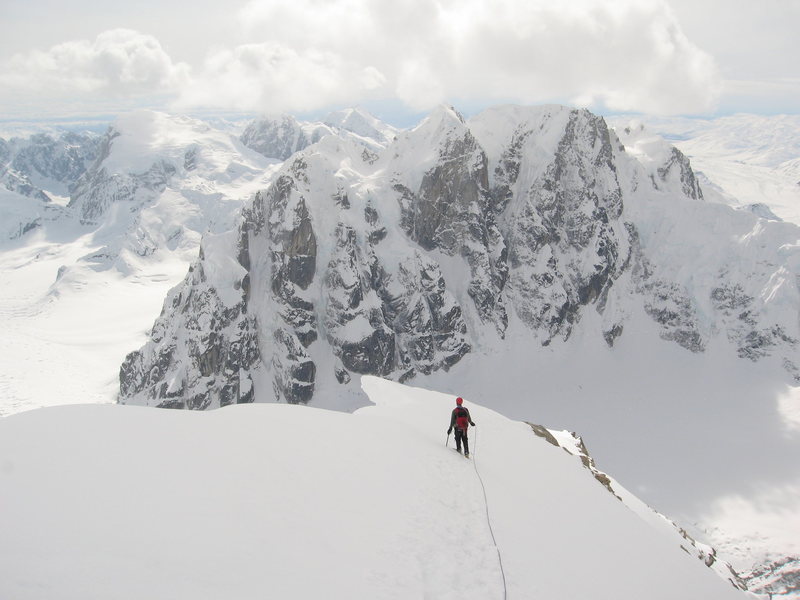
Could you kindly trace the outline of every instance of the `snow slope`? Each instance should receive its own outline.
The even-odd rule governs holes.
[[[366,377],[362,385],[377,405],[348,414],[300,406],[270,404],[237,406],[206,413],[113,406],[71,406],[29,412],[0,420],[0,498],[0,597],[18,600],[49,598],[71,599],[212,598],[504,598],[504,579],[508,597],[611,600],[733,599],[746,597],[609,493],[575,458],[537,437],[528,425],[508,419],[488,409],[472,404],[474,461],[465,460],[443,444],[453,397]]]

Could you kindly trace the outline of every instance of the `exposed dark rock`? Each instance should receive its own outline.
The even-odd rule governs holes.
[[[677,148],[672,147],[670,156],[667,162],[657,170],[658,174],[662,181],[666,181],[673,171],[676,171],[684,194],[685,195],[696,200],[702,200],[703,196],[701,188],[691,167],[689,159]]]
[[[645,310],[662,328],[661,337],[666,340],[674,341],[685,348],[694,352],[703,352],[705,348],[705,342],[697,324],[696,310],[689,295],[677,285],[657,280],[652,280],[644,285],[643,289],[650,295],[645,304]]]
[[[508,276],[505,243],[496,223],[496,206],[488,184],[488,164],[487,157],[467,128],[463,125],[442,141],[436,166],[425,173],[417,193],[397,182],[394,187],[401,209],[401,225],[410,237],[426,250],[440,250],[449,256],[463,256],[469,265],[471,276],[468,292],[482,320],[494,323],[500,333],[504,332],[507,325],[507,316],[502,300],[502,292]]]
[[[771,599],[790,598],[800,593],[800,557],[790,556],[761,565],[746,573],[742,574],[747,590],[753,593],[766,595]]]
[[[617,178],[610,133],[603,120],[585,111],[572,111],[552,161],[540,176],[530,183],[530,187],[517,192],[523,196],[515,201],[506,235],[511,282],[517,314],[532,328],[544,331],[546,343],[555,336],[567,338],[579,317],[582,306],[596,302],[626,266],[620,259],[627,259],[629,246],[628,231],[619,221],[622,211],[622,194]],[[507,150],[501,165],[500,197],[508,196],[521,167],[517,157],[526,138],[536,133],[517,129],[512,146]]]
[[[622,324],[616,324],[609,330],[603,332],[604,338],[609,347],[613,347],[614,344],[617,338],[621,336],[624,328]]]

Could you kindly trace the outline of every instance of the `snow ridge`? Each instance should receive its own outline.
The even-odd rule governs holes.
[[[70,406],[30,412],[0,420],[0,494],[8,501],[0,515],[0,596],[24,600],[57,595],[65,600],[112,597],[124,600],[163,594],[176,598],[257,597],[267,593],[284,598],[376,598],[388,600],[415,597],[483,599],[502,595],[502,580],[484,513],[483,496],[471,465],[440,442],[454,397],[364,376],[361,383],[375,404],[352,414],[277,404],[238,406],[205,413],[179,411],[157,412],[122,406]],[[476,451],[492,512],[496,544],[502,551],[509,598],[556,597],[566,600],[639,600],[644,593],[651,600],[733,600],[745,596],[600,487],[577,460],[535,436],[529,427],[475,404],[470,406],[480,437]],[[307,440],[329,438],[331,430],[338,433],[334,451],[324,451]],[[141,565],[147,565],[149,577],[141,577]]]

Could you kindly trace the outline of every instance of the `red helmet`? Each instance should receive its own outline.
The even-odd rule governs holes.
[[[457,405],[462,405],[463,401],[464,400],[460,397],[457,397],[456,402]]]

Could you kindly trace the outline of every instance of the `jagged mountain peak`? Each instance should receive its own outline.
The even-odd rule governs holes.
[[[597,119],[592,113],[559,105],[526,106],[512,105],[502,105],[487,109],[470,118],[468,124],[471,130],[478,139],[492,161],[495,162],[500,159],[511,139],[524,137],[526,142],[534,144],[529,150],[539,148],[550,153],[560,140],[567,124],[571,118]]]
[[[243,144],[269,158],[280,160],[286,160],[293,154],[317,140],[329,131],[328,127],[317,131],[307,131],[299,121],[290,115],[280,115],[276,117],[263,116],[254,120],[248,124],[240,137]]]
[[[627,153],[602,119],[587,111],[555,106],[535,108],[499,107],[466,122],[452,107],[438,107],[416,127],[399,134],[375,162],[360,139],[346,134],[328,135],[294,155],[246,210],[238,233],[225,245],[246,271],[232,284],[241,299],[235,307],[219,302],[220,286],[203,277],[203,258],[159,321],[160,337],[186,346],[159,358],[164,343],[154,342],[129,358],[124,369],[124,401],[206,408],[250,398],[259,381],[270,381],[275,399],[309,402],[317,385],[346,385],[353,373],[371,373],[403,379],[451,367],[474,348],[495,344],[509,333],[528,336],[533,345],[567,342],[588,314],[594,334],[611,348],[633,315],[645,314],[655,321],[663,338],[700,353],[721,329],[749,359],[777,352],[792,366],[798,326],[776,305],[769,318],[736,319],[729,305],[756,306],[756,285],[769,285],[771,270],[734,284],[719,275],[731,271],[733,262],[709,256],[701,268],[716,274],[701,288],[679,266],[662,264],[662,257],[680,254],[681,244],[663,247],[668,240],[651,232],[651,222],[670,218],[679,232],[685,216],[672,207],[682,199],[697,204],[697,222],[718,219],[669,178],[650,183],[646,166]],[[183,315],[215,315],[224,304],[227,317],[206,317],[218,324],[209,331],[183,316],[170,322],[172,309]],[[165,389],[145,373],[153,361],[162,361],[164,376],[182,383]],[[781,304],[798,302],[796,290],[780,287]],[[730,218],[731,231],[748,226],[740,219]],[[491,160],[480,141],[491,139]],[[730,247],[721,252],[741,255],[742,247]],[[212,347],[214,360],[201,358]]]
[[[242,143],[267,157],[283,160],[328,136],[343,138],[349,137],[355,140],[364,147],[372,161],[377,160],[377,155],[394,137],[397,129],[384,123],[361,108],[350,108],[331,113],[321,122],[312,122],[300,121],[289,115],[277,117],[263,117],[248,124],[241,137]]]
[[[416,191],[428,171],[451,159],[467,160],[471,163],[480,163],[485,160],[482,150],[478,147],[472,134],[463,117],[451,106],[442,104],[429,113],[417,126],[399,133],[383,156],[389,173],[402,174],[400,178],[408,181],[408,187]]]
[[[323,123],[332,127],[351,132],[362,137],[386,144],[392,141],[397,129],[385,123],[361,107],[353,107],[332,112],[325,117]]]
[[[464,118],[453,106],[446,104],[440,104],[435,108],[416,126],[409,131],[410,135],[431,139],[447,137],[450,132],[460,133],[468,129]]]

